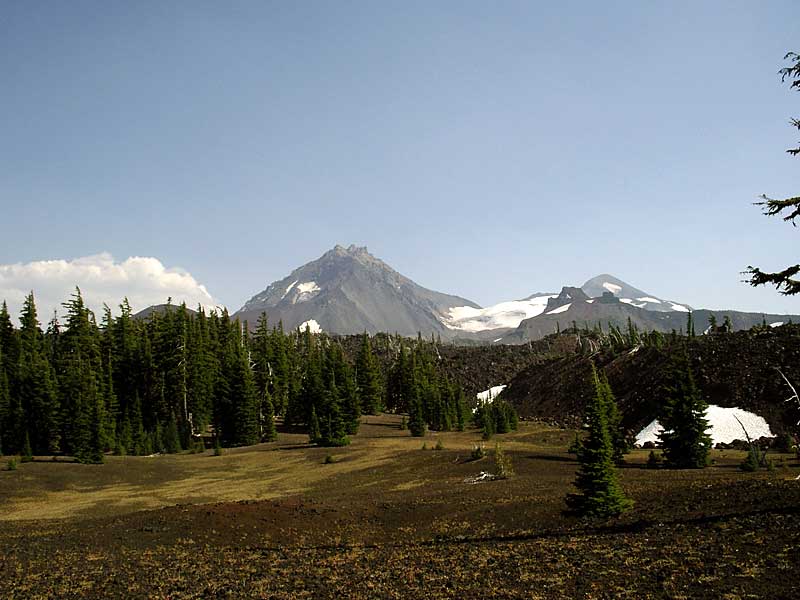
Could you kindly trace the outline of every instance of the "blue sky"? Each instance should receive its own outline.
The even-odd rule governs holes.
[[[0,265],[110,253],[120,263],[130,256],[154,257],[168,267],[184,268],[218,300],[235,310],[252,295],[338,243],[362,245],[422,285],[489,304],[581,282],[607,271],[650,293],[704,307],[799,313],[800,300],[740,283],[740,272],[750,263],[774,270],[798,261],[799,232],[786,223],[762,216],[752,204],[762,192],[780,198],[800,193],[800,160],[784,153],[798,141],[788,119],[800,116],[800,95],[781,83],[777,73],[788,50],[800,50],[800,5],[796,2],[230,2],[0,2]]]

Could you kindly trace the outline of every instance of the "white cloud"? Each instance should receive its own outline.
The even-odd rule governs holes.
[[[167,268],[155,257],[130,257],[121,262],[116,262],[111,254],[105,253],[68,260],[59,259],[0,265],[0,301],[5,299],[12,316],[17,316],[27,294],[33,289],[39,319],[45,326],[57,308],[59,316],[65,312],[61,304],[69,299],[77,285],[87,305],[101,319],[103,303],[107,303],[115,314],[119,313],[118,306],[126,296],[135,313],[151,305],[165,303],[169,296],[175,305],[185,301],[188,307],[193,308],[200,304],[209,309],[217,304],[204,285],[198,283],[191,274],[180,268]]]

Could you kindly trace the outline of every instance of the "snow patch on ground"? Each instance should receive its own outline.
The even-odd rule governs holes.
[[[777,322],[771,323],[769,326],[773,328],[781,326],[785,324],[781,321],[779,321]]]
[[[595,299],[593,298],[591,299],[589,299],[584,302],[589,303],[591,303],[589,304],[593,303]]]
[[[504,385],[500,385],[498,386],[494,386],[475,395],[480,402],[486,403],[490,403],[508,386]]]
[[[621,286],[611,283],[607,282],[602,283],[602,287],[611,292],[616,295],[622,288]]]
[[[557,314],[565,312],[570,308],[571,304],[572,303],[569,303],[562,306],[556,308],[546,313],[548,315]]]
[[[761,416],[738,408],[726,408],[715,405],[709,405],[706,415],[709,425],[707,432],[711,435],[712,443],[729,443],[736,439],[746,439],[744,432],[734,416],[740,420],[752,439],[773,436],[768,424]],[[634,443],[641,445],[648,441],[658,443],[658,435],[663,429],[656,419],[639,432]]]
[[[311,333],[321,333],[322,329],[318,322],[313,319],[311,319],[304,322],[297,327],[302,332],[304,332],[307,326],[309,328]]]
[[[541,314],[545,311],[548,299],[556,295],[550,295],[537,297],[526,300],[504,302],[484,308],[475,308],[466,306],[452,307],[442,319],[443,324],[450,329],[472,332],[503,328],[516,328],[524,320]]]

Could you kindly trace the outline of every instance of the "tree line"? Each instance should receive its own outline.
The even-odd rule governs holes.
[[[64,322],[55,317],[42,330],[32,293],[26,297],[16,328],[4,302],[0,310],[0,450],[6,454],[68,454],[83,462],[101,462],[105,453],[145,455],[199,448],[210,435],[219,446],[243,446],[271,440],[276,436],[276,417],[288,428],[306,432],[313,443],[329,446],[345,445],[358,430],[361,414],[389,410],[407,413],[411,435],[422,435],[427,430],[463,429],[466,416],[464,394],[460,386],[447,378],[439,367],[435,346],[422,340],[383,336],[393,346],[393,356],[384,368],[373,353],[371,337],[364,333],[356,356],[348,357],[337,339],[305,330],[284,331],[281,322],[271,326],[264,313],[251,334],[246,324],[231,318],[226,311],[194,311],[169,303],[144,319],[135,317],[126,298],[115,318],[106,305],[99,323],[78,289],[64,305]]]

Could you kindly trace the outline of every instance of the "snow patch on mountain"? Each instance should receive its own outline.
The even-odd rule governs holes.
[[[773,328],[782,326],[784,324],[782,321],[778,321],[778,322],[769,323],[771,324],[769,326]]]
[[[713,444],[720,443],[729,443],[736,439],[746,439],[742,424],[752,439],[757,439],[761,437],[772,437],[773,435],[765,419],[759,415],[737,408],[726,408],[715,405],[709,405],[706,415],[709,425],[707,432],[711,436]],[[658,420],[654,420],[639,432],[634,442],[640,446],[647,442],[659,443],[658,434],[664,430]],[[736,417],[740,420],[742,425],[737,422]]]
[[[660,304],[662,301],[658,299],[651,297],[641,297],[635,299],[641,302],[657,303]]]
[[[286,296],[291,290],[298,282],[300,280],[296,280],[288,286],[285,291],[281,298],[282,299],[286,297]]]
[[[671,302],[670,303],[672,310],[682,312],[691,312],[691,311],[688,307],[678,304]]]
[[[548,299],[557,296],[553,295],[543,295],[524,300],[503,302],[486,308],[477,308],[462,306],[450,308],[447,315],[443,316],[442,321],[444,325],[450,329],[471,332],[475,332],[503,328],[516,328],[524,320],[541,314],[545,311]]]
[[[550,315],[557,314],[565,312],[570,308],[571,304],[572,303],[567,303],[548,312],[545,314]]]
[[[308,282],[297,284],[297,290],[302,294],[312,293],[320,290],[320,287],[313,281]]]
[[[638,308],[642,308],[646,307],[647,303],[646,302],[638,303],[634,302],[632,299],[626,298],[619,298],[620,302],[628,304],[634,306]]]
[[[494,386],[477,394],[476,395],[477,400],[482,403],[491,403],[508,385],[497,385],[499,386]]]
[[[620,286],[612,283],[606,282],[602,283],[602,287],[614,294],[616,294],[623,288]]]

